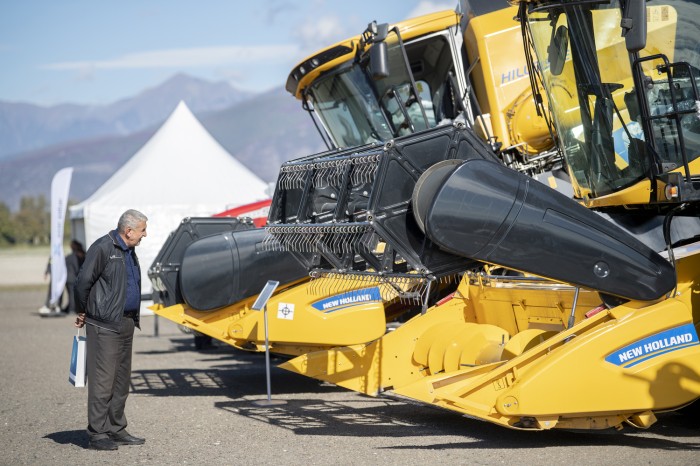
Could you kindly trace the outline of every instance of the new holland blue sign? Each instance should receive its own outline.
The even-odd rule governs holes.
[[[315,302],[311,305],[316,309],[325,313],[333,312],[352,306],[369,302],[377,302],[381,301],[381,295],[378,287],[366,288],[368,289],[355,290],[326,298]]]
[[[609,363],[624,367],[632,367],[642,362],[676,350],[700,344],[696,330],[692,324],[687,324],[682,326],[676,327],[637,341],[610,354],[605,358]]]

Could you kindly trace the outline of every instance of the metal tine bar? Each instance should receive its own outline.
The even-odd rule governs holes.
[[[319,188],[324,187],[323,182],[323,174],[324,170],[320,168],[317,168],[314,172],[313,176],[312,177],[312,185],[315,187]]]
[[[300,184],[300,174],[302,173],[299,169],[299,167],[293,167],[293,169],[291,173],[290,181],[289,185],[290,189],[297,189],[301,187]]]
[[[318,245],[319,242],[323,241],[324,236],[322,232],[319,232],[312,228],[308,228],[304,237],[304,246],[308,252],[316,252],[319,250]]]
[[[327,241],[327,234],[323,230],[314,228],[310,228],[307,234],[306,239],[306,243],[311,252],[319,252],[323,249],[319,246]]]
[[[296,170],[291,170],[288,185],[288,189],[292,189],[297,186],[298,178],[298,171]]]
[[[353,250],[353,236],[354,226],[348,226],[342,229],[342,240],[340,245],[342,254],[350,254]]]
[[[297,250],[296,245],[296,243],[298,239],[298,233],[293,231],[290,231],[284,235],[285,247],[286,245],[287,249],[293,251]]]
[[[334,166],[333,176],[332,179],[333,185],[342,188],[341,184],[342,184],[343,177],[346,166],[352,162],[346,158],[345,160],[337,161]]]
[[[378,166],[379,158],[379,154],[376,154],[367,156],[354,158],[353,161],[355,165],[355,169],[353,173],[353,184],[370,183],[374,180],[373,174]]]
[[[299,189],[303,188],[306,177],[306,173],[308,172],[308,168],[304,169],[305,167],[300,166],[296,166],[293,173],[294,173],[293,183],[292,188]]]
[[[261,247],[263,251],[272,251],[273,244],[274,238],[269,232],[265,232],[267,233],[263,239]]]
[[[348,230],[344,229],[340,229],[337,235],[338,239],[338,252],[344,255],[350,250],[349,239],[349,235]]]
[[[351,169],[350,179],[350,183],[353,185],[359,184],[358,179],[358,175],[360,172],[362,168],[362,166],[358,164],[353,163],[353,165]]]
[[[336,249],[339,254],[344,255],[348,253],[351,249],[349,241],[350,241],[349,231],[348,228],[342,227],[338,229],[336,234],[337,238]]]
[[[291,233],[285,233],[281,235],[282,242],[286,251],[294,250],[291,246],[292,242],[294,238],[294,233],[289,232]]]
[[[374,172],[373,167],[372,165],[368,164],[364,165],[362,170],[360,171],[359,175],[358,183],[371,183],[373,180],[372,173]]]
[[[350,238],[349,234],[347,230],[343,230],[337,235],[339,240],[338,243],[338,252],[343,255],[348,254],[351,250]]]
[[[300,251],[304,252],[308,252],[306,248],[306,233],[302,230],[295,233],[292,244],[294,249]]]
[[[334,168],[330,162],[322,162],[317,165],[321,165],[316,174],[316,183],[315,183],[317,187],[324,187],[333,185],[333,172]]]
[[[299,235],[299,244],[298,246],[300,250],[307,252],[315,252],[315,244],[316,236],[312,231],[307,231],[304,233]]]
[[[307,229],[305,233],[300,238],[302,242],[300,246],[304,251],[309,252],[317,252],[316,244],[318,241],[318,234],[311,229]]]
[[[312,249],[312,252],[319,252],[323,249],[318,246],[325,242],[327,237],[328,233],[324,231],[310,235],[310,245]]]
[[[348,254],[352,252],[354,243],[353,244],[354,235],[352,227],[345,229],[343,236],[343,241],[342,246],[344,254]]]
[[[350,250],[347,252],[350,253],[355,254],[359,249],[362,245],[362,241],[361,240],[364,235],[364,231],[361,230],[363,229],[358,228],[353,234],[353,236]]]
[[[268,228],[267,235],[265,239],[267,243],[268,251],[278,250],[282,251],[285,250],[285,246],[283,242],[277,235],[280,233],[275,232],[273,228]]]
[[[351,179],[352,184],[356,185],[357,184],[361,184],[364,178],[364,173],[366,170],[366,164],[364,158],[358,158],[353,160],[353,169]]]
[[[296,246],[297,240],[298,242],[299,234],[293,231],[286,234],[284,240],[285,238],[285,244],[288,250],[295,251],[299,249]]]
[[[290,169],[287,174],[285,181],[285,189],[292,189],[294,185],[295,173],[295,172]]]
[[[296,183],[295,187],[299,189],[303,188],[306,180],[309,169],[308,167],[300,167],[297,171]]]
[[[290,242],[292,238],[293,234],[291,231],[280,231],[275,234],[283,248],[283,250],[289,251],[290,249]]]
[[[366,178],[367,181],[369,182],[375,178],[377,170],[379,166],[380,157],[381,156],[377,155],[373,157],[373,163],[367,165]]]
[[[327,243],[326,243],[328,247],[334,254],[338,254],[339,252],[341,239],[340,234],[336,232],[331,232],[333,233],[328,234],[328,239]]]
[[[294,240],[294,247],[297,251],[306,252],[311,252],[311,247],[309,244],[309,234],[303,230],[299,232]]]
[[[358,293],[369,285],[374,285],[378,287],[381,299],[385,301],[396,299],[403,304],[423,304],[426,294],[429,290],[430,280],[422,276],[410,277],[380,276],[369,273],[365,274],[361,273],[328,271],[321,271],[317,270],[312,272],[312,278],[314,282],[310,288],[313,293],[321,293],[334,294],[342,289],[348,289],[343,285],[350,281],[355,289],[348,292],[353,293]]]
[[[353,249],[352,240],[352,235],[351,230],[345,230],[342,234],[342,240],[340,245],[342,254],[346,255],[352,253]]]
[[[317,233],[313,228],[307,226],[302,228],[299,238],[299,242],[298,246],[299,248],[308,252],[314,252],[314,245]]]
[[[287,189],[286,186],[286,182],[288,177],[288,173],[283,166],[280,170],[280,174],[277,185],[279,189]]]

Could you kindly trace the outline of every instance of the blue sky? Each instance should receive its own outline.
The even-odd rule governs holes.
[[[361,32],[371,20],[393,22],[429,12],[455,8],[458,0],[365,0],[343,1],[308,0],[262,0],[250,1],[220,0],[127,0],[113,1],[77,0],[1,0],[0,9],[0,101],[26,102],[47,106],[61,103],[106,104],[134,95],[147,88],[156,86],[178,71],[212,81],[228,81],[237,88],[254,91],[264,91],[284,84],[288,73],[295,64],[317,49]]]

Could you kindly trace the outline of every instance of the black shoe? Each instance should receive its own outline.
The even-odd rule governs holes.
[[[113,439],[107,438],[101,438],[96,440],[90,440],[89,445],[89,449],[98,450],[117,450],[119,445],[112,440]]]
[[[141,438],[135,437],[129,434],[120,436],[114,435],[110,435],[110,439],[117,445],[141,445],[145,443],[145,439]]]

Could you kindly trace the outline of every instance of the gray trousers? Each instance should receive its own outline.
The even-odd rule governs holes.
[[[91,440],[106,438],[109,434],[124,435],[127,422],[124,410],[130,387],[131,364],[134,328],[134,322],[133,318],[123,317],[119,334],[93,325],[88,324],[86,329],[87,341],[88,405],[88,434]]]

